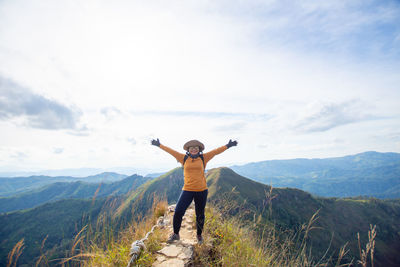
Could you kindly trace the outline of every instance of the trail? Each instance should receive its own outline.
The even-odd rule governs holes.
[[[178,267],[189,266],[190,261],[193,257],[194,246],[197,242],[196,235],[195,216],[195,212],[192,204],[187,210],[183,218],[180,233],[180,241],[175,241],[171,244],[166,243],[162,243],[163,247],[161,250],[157,251],[157,259],[152,266],[157,267],[166,267],[171,266]],[[175,205],[173,205],[168,208],[168,215],[164,220],[165,226],[165,230],[168,231],[168,236],[173,233],[172,221]]]

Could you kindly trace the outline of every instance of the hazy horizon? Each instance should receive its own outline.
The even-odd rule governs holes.
[[[6,178],[21,177],[37,175],[54,176],[62,176],[85,177],[100,174],[104,172],[112,172],[126,175],[130,176],[135,174],[144,176],[149,175],[160,173],[164,173],[169,171],[181,165],[178,162],[176,166],[169,169],[148,169],[123,166],[107,168],[95,168],[95,167],[59,169],[49,169],[26,171],[17,171],[0,172],[0,178]],[[207,170],[218,167],[229,167],[245,165],[245,164],[266,161],[261,159],[257,161],[246,162],[228,165],[214,166],[209,168],[207,165]],[[275,159],[271,160],[281,160],[304,159],[322,159],[337,158],[335,157],[309,158],[301,157],[299,158]],[[390,152],[366,151],[360,153],[349,155],[343,155],[337,157],[351,156],[355,155],[369,152],[386,153],[397,153],[395,152]]]

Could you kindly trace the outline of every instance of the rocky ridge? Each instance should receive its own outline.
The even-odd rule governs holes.
[[[197,242],[196,235],[195,216],[195,212],[192,204],[187,210],[183,218],[180,233],[180,240],[174,242],[170,244],[166,243],[162,243],[163,248],[157,252],[157,260],[153,263],[152,267],[169,267],[167,266],[181,267],[188,266],[193,258],[194,250],[194,246]],[[168,231],[168,235],[172,234],[173,230],[172,223],[173,214],[175,209],[175,205],[173,205],[168,208],[168,212],[164,220],[165,231]]]

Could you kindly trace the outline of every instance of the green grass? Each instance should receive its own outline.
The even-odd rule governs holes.
[[[195,256],[193,260],[194,266],[255,266],[259,267],[266,266],[373,266],[376,230],[376,227],[370,226],[370,229],[365,247],[361,247],[360,237],[358,235],[358,240],[360,255],[360,260],[350,259],[345,259],[348,252],[347,244],[343,244],[335,257],[326,255],[318,259],[312,257],[312,248],[308,246],[308,239],[311,232],[317,230],[315,224],[318,219],[318,213],[314,214],[307,223],[303,224],[297,231],[291,232],[282,232],[277,227],[272,224],[265,224],[261,234],[254,230],[259,227],[257,219],[252,223],[228,215],[217,208],[209,205],[206,210],[206,222],[204,232],[204,236],[205,240],[204,245],[195,245]]]
[[[400,228],[397,222],[400,217],[400,202],[396,200],[382,200],[374,198],[319,198],[301,190],[288,188],[275,188],[248,180],[225,168],[217,168],[209,171],[207,175],[210,190],[209,203],[215,205],[224,214],[240,218],[249,225],[259,221],[253,230],[258,235],[262,235],[265,225],[274,226],[283,243],[286,236],[298,233],[303,225],[318,211],[318,219],[314,225],[317,229],[310,232],[307,242],[314,259],[325,257],[337,259],[342,246],[347,243],[346,247],[348,252],[344,256],[343,261],[360,260],[357,238],[357,233],[367,233],[370,229],[370,225],[376,225],[376,262],[381,265],[395,265],[399,263],[400,259],[396,250],[400,249]],[[361,243],[365,243],[369,240],[366,235],[361,235]]]
[[[209,207],[215,206],[215,211],[207,214],[204,239],[211,245],[198,247],[197,262],[212,265],[228,266],[234,262],[239,266],[249,263],[258,266],[270,266],[326,264],[333,267],[337,262],[354,263],[362,259],[357,239],[357,233],[361,233],[360,244],[367,244],[369,240],[366,234],[370,229],[370,225],[376,225],[376,248],[374,260],[381,265],[386,262],[398,262],[399,236],[398,218],[400,218],[400,204],[398,200],[320,198],[314,197],[310,194],[297,189],[278,189],[263,185],[240,176],[225,168],[209,170],[207,177],[209,188]],[[126,266],[130,245],[134,240],[141,239],[154,223],[146,212],[153,211],[158,196],[172,203],[177,200],[183,183],[182,168],[177,168],[167,174],[144,185],[124,198],[112,198],[107,201],[84,201],[70,200],[49,204],[33,210],[0,216],[0,224],[5,225],[0,231],[0,236],[4,240],[2,249],[6,258],[8,253],[18,241],[24,238],[24,245],[16,255],[23,249],[19,262],[26,263],[29,258],[33,264],[39,259],[41,247],[44,247],[45,254],[41,261],[45,265],[45,261],[56,264],[53,260],[65,257],[69,259],[65,266],[89,265],[106,266]],[[163,233],[156,234],[149,250],[140,257],[141,265],[149,265],[154,259],[153,250],[156,250]],[[318,211],[317,220],[308,227],[310,219]],[[86,228],[74,239],[81,228]],[[347,243],[345,250],[340,248]],[[116,217],[116,210],[121,211]],[[65,247],[69,251],[65,255]],[[44,245],[40,244],[46,239]]]
[[[168,203],[164,200],[160,200],[155,197],[151,212],[141,219],[134,220],[126,227],[119,231],[115,231],[116,225],[112,219],[112,216],[105,214],[99,217],[95,229],[89,225],[83,228],[80,233],[76,236],[69,254],[63,262],[65,264],[75,265],[84,267],[88,266],[107,266],[111,267],[126,266],[130,259],[130,248],[133,241],[142,239],[157,221],[158,217],[164,214],[167,208]],[[156,228],[152,235],[151,234],[145,243],[146,248],[140,255],[135,264],[138,266],[151,266],[155,259],[155,252],[161,249],[161,242],[166,240],[166,233],[162,230]]]
[[[265,227],[261,237],[257,234],[249,224],[232,217],[228,218],[221,214],[215,208],[209,207],[206,213],[205,238],[205,246],[197,246],[194,263],[203,266],[304,266],[308,266],[313,263],[311,258],[308,254],[306,243],[299,239],[300,234],[304,237],[305,232],[310,230],[311,224],[310,227],[304,227],[301,233],[289,236],[283,240],[278,236],[282,235],[272,226]]]

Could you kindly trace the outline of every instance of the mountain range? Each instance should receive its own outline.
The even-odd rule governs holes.
[[[400,153],[393,153],[365,152],[359,154],[336,158],[312,159],[270,160],[232,166],[230,168],[241,175],[256,181],[276,187],[284,187],[297,188],[319,196],[336,197],[370,196],[380,198],[400,198]],[[56,176],[58,177],[40,176],[5,178],[0,178],[0,197],[9,197],[21,193],[30,191],[57,182],[69,182],[104,183],[115,182],[127,177],[126,175],[108,172],[86,177]],[[145,176],[149,178],[157,178],[164,173],[153,173]]]
[[[69,182],[67,183],[76,182],[97,183],[104,182],[102,183],[116,182],[129,176],[110,172],[105,172],[100,174],[84,177],[58,176],[54,177],[50,176],[40,176],[18,177],[9,178],[5,177],[0,177],[0,197],[4,197],[9,196],[28,191],[42,187],[53,183],[62,182]]]
[[[301,189],[316,195],[330,197],[370,196],[380,198],[400,198],[400,153],[392,153],[365,152],[359,154],[336,158],[316,159],[302,159],[280,160],[261,161],[238,166],[231,166],[231,169],[239,174],[259,182],[277,187],[288,187]]]
[[[290,188],[273,188],[241,176],[228,168],[220,168],[208,171],[207,180],[209,186],[210,196],[209,201],[223,209],[227,206],[233,207],[234,214],[247,213],[247,217],[251,223],[255,217],[262,215],[260,226],[273,222],[279,229],[290,230],[298,229],[304,224],[316,213],[318,218],[314,226],[321,229],[310,232],[310,244],[314,258],[321,258],[331,243],[331,253],[336,254],[341,246],[348,242],[349,258],[357,257],[358,251],[356,239],[356,233],[367,233],[371,225],[377,225],[376,258],[377,266],[398,266],[400,262],[400,256],[395,252],[400,250],[400,226],[398,222],[400,218],[400,200],[381,200],[373,198],[333,198],[317,197],[298,189]]]
[[[261,233],[264,225],[272,223],[284,232],[289,230],[294,231],[309,221],[314,214],[318,212],[318,218],[315,227],[321,229],[313,231],[310,235],[310,242],[314,258],[321,258],[331,243],[330,252],[337,255],[340,247],[347,243],[350,250],[348,260],[358,255],[356,233],[366,233],[362,240],[366,241],[366,234],[372,225],[377,225],[376,262],[383,264],[377,266],[397,266],[400,262],[400,257],[397,253],[400,248],[400,226],[398,222],[400,218],[400,200],[381,200],[373,198],[325,198],[317,197],[298,189],[290,188],[272,188],[268,186],[244,177],[227,168],[210,169],[206,176],[209,189],[209,201],[221,210],[228,209],[230,215],[235,216],[239,215],[253,225],[255,217]],[[115,214],[116,218],[123,219],[129,221],[132,215],[130,211],[134,210],[136,215],[145,214],[152,206],[153,201],[157,198],[164,197],[171,203],[176,202],[179,197],[180,191],[183,184],[182,168],[177,168],[145,184],[123,201],[121,205]]]
[[[111,183],[96,183],[80,182],[57,182],[29,191],[9,197],[0,197],[0,213],[31,208],[38,206],[38,205],[63,199],[76,199],[99,198],[117,195],[122,195],[137,188],[141,185],[150,180],[152,178],[136,175],[131,176],[119,181]]]
[[[317,219],[308,240],[313,258],[318,259],[322,257],[327,249],[329,255],[337,255],[341,246],[347,243],[349,251],[346,260],[357,259],[359,255],[356,236],[360,232],[362,244],[366,243],[366,234],[372,225],[376,225],[377,229],[375,261],[377,266],[400,266],[400,234],[400,199],[381,199],[366,197],[339,198],[335,197],[319,197],[316,192],[309,192],[296,188],[276,188],[276,184],[269,185],[263,180],[275,177],[277,182],[293,183],[297,180],[309,185],[319,181],[321,186],[329,187],[328,192],[338,192],[336,186],[348,178],[353,187],[361,187],[376,179],[372,185],[383,192],[393,191],[395,196],[399,178],[397,174],[399,153],[386,153],[369,152],[341,158],[321,159],[297,159],[285,161],[266,161],[235,167],[248,172],[252,171],[251,175],[245,176],[229,168],[219,168],[208,170],[206,175],[209,192],[209,202],[228,216],[239,216],[261,236],[266,226],[274,226],[282,234],[296,231],[316,213]],[[24,238],[25,247],[19,262],[20,266],[32,266],[41,254],[41,247],[44,240],[43,249],[49,260],[64,258],[78,232],[85,227],[98,229],[98,220],[110,222],[117,232],[136,219],[147,215],[152,209],[154,202],[164,199],[171,204],[178,200],[183,184],[183,168],[177,168],[155,178],[135,175],[113,183],[84,183],[80,181],[53,183],[40,187],[40,181],[25,185],[22,183],[24,193],[1,199],[8,199],[9,203],[2,206],[6,209],[14,202],[21,204],[13,209],[23,209],[26,202],[32,202],[28,209],[0,214],[0,266],[6,266],[7,254],[18,241]],[[22,192],[14,183],[13,192]],[[345,186],[345,190],[361,190]],[[369,170],[377,170],[368,176]],[[357,170],[364,175],[357,175]],[[35,198],[42,200],[36,202]]]

